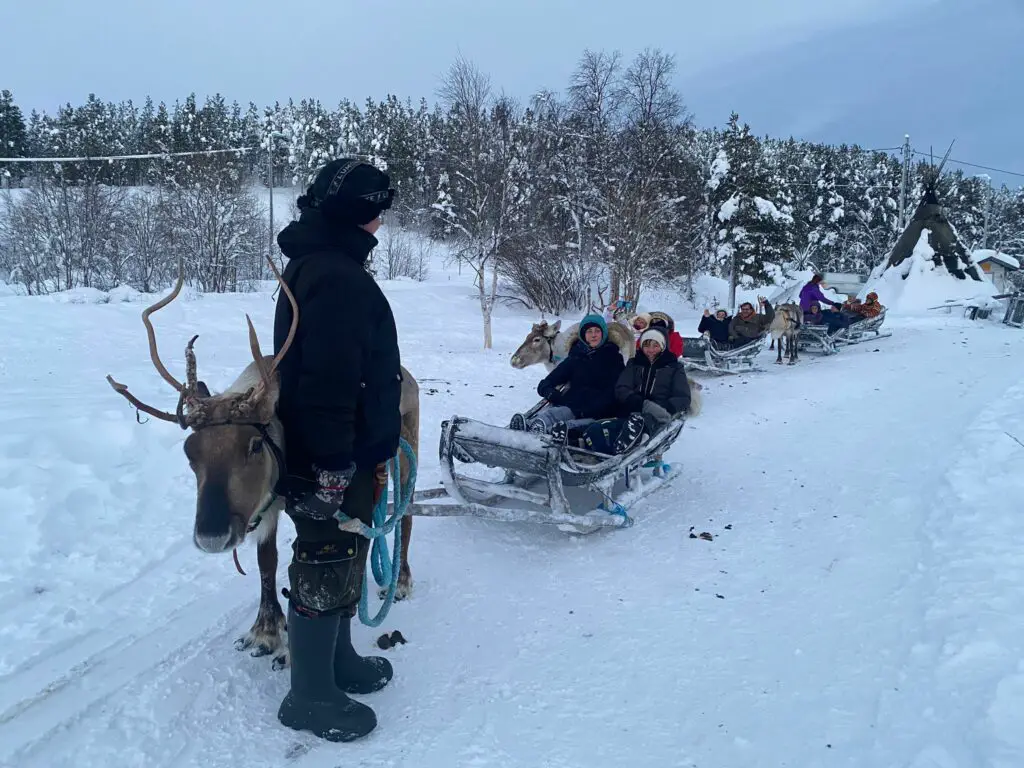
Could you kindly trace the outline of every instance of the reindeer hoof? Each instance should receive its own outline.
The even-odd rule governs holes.
[[[258,620],[246,634],[238,638],[233,645],[237,651],[250,651],[251,656],[257,658],[281,652],[287,646],[284,639],[285,625],[284,617],[282,615],[278,620],[267,623]]]
[[[273,671],[280,671],[287,668],[289,665],[289,654],[287,650],[274,658],[271,666]]]
[[[399,602],[411,596],[412,590],[412,585],[400,581],[396,587],[395,596],[394,598],[395,602]],[[378,598],[383,600],[387,597],[388,589],[386,588],[380,588],[378,591]]]

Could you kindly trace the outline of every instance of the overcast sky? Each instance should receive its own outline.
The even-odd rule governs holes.
[[[908,132],[915,149],[943,151],[955,137],[954,158],[1024,172],[1024,0],[569,0],[399,0],[374,4],[327,0],[292,3],[263,0],[0,0],[0,26],[4,40],[0,82],[24,109],[54,110],[62,102],[81,103],[90,91],[105,100],[180,100],[192,91],[260,105],[312,96],[331,106],[344,97],[358,101],[387,94],[433,98],[440,75],[460,52],[473,61],[505,92],[524,98],[543,87],[562,91],[583,49],[619,49],[628,58],[645,47],[660,48],[677,56],[679,88],[699,125],[723,125],[734,108],[756,133],[883,147],[897,146]],[[1000,180],[1022,185],[1024,179],[991,174]]]

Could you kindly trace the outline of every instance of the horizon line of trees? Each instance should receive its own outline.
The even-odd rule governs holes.
[[[740,286],[763,285],[795,269],[865,273],[883,260],[899,236],[901,159],[886,152],[755,135],[734,111],[724,128],[698,128],[673,84],[674,57],[649,49],[626,62],[618,52],[584,50],[564,92],[540,92],[524,104],[501,94],[474,64],[460,57],[447,71],[432,109],[424,99],[343,100],[331,109],[312,97],[261,107],[210,96],[201,105],[194,94],[174,103],[104,102],[94,95],[52,113],[22,114],[9,91],[0,91],[0,157],[91,157],[254,147],[250,152],[91,163],[0,164],[6,186],[28,188],[16,201],[0,206],[0,272],[37,291],[126,281],[140,290],[170,284],[178,252],[187,258],[191,277],[210,290],[238,290],[262,276],[269,234],[253,185],[305,186],[325,161],[346,154],[358,154],[388,171],[398,194],[390,218],[445,245],[475,275],[486,329],[494,302],[509,295],[545,313],[587,308],[625,296],[637,301],[646,286],[671,284],[692,298],[694,277],[704,273],[734,280]],[[937,179],[937,192],[964,245],[1024,254],[1024,187],[992,186],[955,168]],[[933,171],[929,162],[915,162],[907,195],[909,217]],[[148,218],[154,222],[145,234],[125,234]]]

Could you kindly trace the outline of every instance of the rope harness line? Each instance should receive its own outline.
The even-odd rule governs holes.
[[[359,520],[345,516],[340,510],[334,514],[341,530],[359,534],[373,541],[370,556],[370,567],[377,585],[388,588],[383,604],[375,617],[369,617],[369,595],[368,580],[364,574],[358,611],[361,624],[372,627],[378,627],[387,616],[393,604],[401,568],[402,534],[400,522],[408,512],[416,482],[417,466],[416,456],[411,446],[404,438],[400,438],[398,453],[386,463],[394,489],[394,514],[387,518],[388,488],[386,483],[372,513],[372,526],[368,526]],[[248,534],[255,531],[267,510],[279,497],[279,493],[272,492],[251,519],[247,529]],[[283,472],[284,458],[280,450],[264,427],[261,432],[269,445]],[[403,452],[409,463],[409,475],[405,483],[401,483],[400,458]],[[389,556],[386,535],[394,531],[393,551]],[[240,574],[246,575],[239,564],[237,550],[233,550],[233,557],[236,568]]]
[[[387,616],[393,603],[400,573],[402,544],[401,520],[407,514],[415,486],[417,466],[416,457],[412,447],[404,438],[400,438],[399,451],[387,464],[392,478],[394,490],[394,512],[391,517],[387,518],[388,490],[386,483],[373,512],[372,527],[345,515],[340,510],[334,514],[342,530],[359,534],[373,541],[370,557],[370,563],[375,582],[380,587],[388,587],[382,606],[375,617],[370,618],[368,605],[369,595],[368,579],[364,575],[358,613],[361,624],[372,627],[378,627]],[[402,485],[400,470],[400,457],[404,452],[411,468],[406,483]],[[394,531],[393,551],[389,559],[386,535]]]

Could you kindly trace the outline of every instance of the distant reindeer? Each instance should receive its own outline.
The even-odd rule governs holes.
[[[193,431],[184,442],[184,451],[196,479],[196,509],[192,541],[201,551],[217,554],[237,549],[251,532],[256,536],[261,592],[258,613],[251,630],[235,643],[238,650],[253,649],[252,656],[274,655],[273,668],[280,669],[288,665],[285,618],[276,595],[277,527],[284,502],[275,489],[286,468],[283,428],[275,413],[279,395],[278,366],[293,342],[299,322],[298,305],[272,260],[267,259],[292,308],[292,323],[286,340],[277,356],[263,356],[251,319],[246,315],[253,360],[224,392],[212,395],[205,382],[198,380],[193,335],[186,347],[186,384],[176,381],[160,360],[150,315],[175,300],[183,286],[184,274],[180,263],[177,283],[171,294],[144,310],[141,316],[147,331],[151,361],[164,380],[179,393],[177,408],[173,415],[144,404],[128,391],[128,387],[107,376],[110,385],[140,411]],[[419,385],[403,366],[401,397],[401,433],[418,456],[419,418]],[[412,517],[403,518],[401,564],[396,599],[409,595],[412,582],[408,553]],[[402,483],[408,479],[410,468],[403,452],[399,463]]]
[[[803,317],[803,313],[799,304],[787,303],[776,306],[774,316],[770,326],[770,331],[773,345],[777,344],[777,357],[776,364],[782,364],[783,346],[783,340],[786,344],[787,364],[791,365],[796,363],[798,359],[798,337]]]

